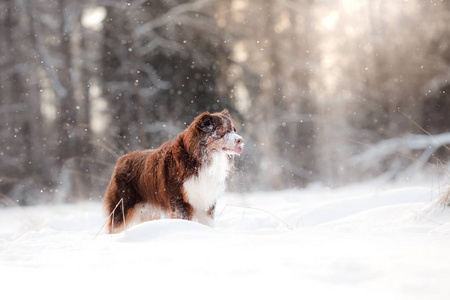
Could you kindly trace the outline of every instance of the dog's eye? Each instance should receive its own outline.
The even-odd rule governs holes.
[[[233,131],[231,129],[227,129],[224,134],[224,135],[227,134],[231,133]]]
[[[216,130],[214,137],[217,139],[219,139],[223,137],[227,132],[221,128],[220,128]]]

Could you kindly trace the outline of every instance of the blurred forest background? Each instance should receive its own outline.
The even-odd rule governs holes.
[[[399,175],[421,173],[430,162],[445,172],[450,151],[441,144],[450,144],[450,1],[442,0],[190,0],[127,0],[1,0],[0,5],[0,198],[3,203],[31,204],[41,201],[63,202],[84,199],[100,200],[108,183],[117,158],[126,152],[138,149],[156,147],[162,142],[177,135],[201,112],[228,109],[238,123],[238,130],[247,143],[244,152],[238,160],[237,173],[230,188],[242,191],[296,188],[319,182],[326,186],[335,186],[382,176],[389,181]],[[427,136],[419,126],[436,137]]]

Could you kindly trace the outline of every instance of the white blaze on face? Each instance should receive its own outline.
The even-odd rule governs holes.
[[[243,149],[243,140],[241,136],[234,132],[229,132],[231,133],[227,133],[224,137],[224,144],[222,150],[223,150],[227,153],[225,154],[234,155],[239,155],[242,153]]]

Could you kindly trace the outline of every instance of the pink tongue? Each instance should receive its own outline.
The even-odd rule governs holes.
[[[238,147],[233,150],[233,151],[238,154],[241,154],[243,150],[243,148],[242,147]]]

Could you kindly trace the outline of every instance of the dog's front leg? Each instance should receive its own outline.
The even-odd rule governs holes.
[[[191,220],[192,220],[193,214],[193,207],[188,203],[184,201],[183,202],[183,198],[173,198],[175,199],[171,199],[171,202],[173,214],[172,218],[178,219]]]
[[[211,208],[205,211],[202,211],[198,212],[196,217],[197,217],[199,223],[206,225],[210,227],[214,227],[214,216],[215,206],[214,204]]]

